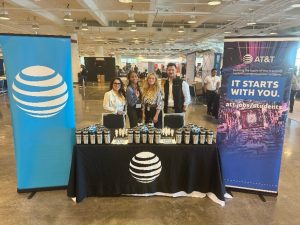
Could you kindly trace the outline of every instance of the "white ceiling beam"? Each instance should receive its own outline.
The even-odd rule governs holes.
[[[94,19],[98,21],[102,26],[109,26],[107,18],[105,17],[98,5],[95,1],[96,0],[77,0],[78,3],[84,7],[89,9],[89,14],[94,17]]]
[[[157,13],[155,14],[149,14],[147,20],[147,25],[148,27],[152,27],[154,21],[157,14]],[[156,9],[156,6],[157,0],[150,0],[149,10],[152,11]]]
[[[34,14],[42,17],[56,24],[63,26],[64,23],[62,18],[60,18],[55,15],[54,14],[47,11],[43,11],[42,9],[44,9],[37,4],[30,0],[21,0],[23,1],[17,0],[8,0],[11,2],[16,5],[20,6],[27,9],[33,13]],[[39,11],[40,10],[42,11]]]
[[[0,23],[0,27],[3,27],[4,29],[3,31],[1,28],[2,32],[7,32],[12,31],[10,32],[24,33],[28,33],[28,31],[27,30],[20,27],[13,25],[15,24],[7,23],[8,22],[4,23],[6,24]]]
[[[227,7],[229,3],[228,2],[224,2],[224,3],[220,5],[215,7],[212,11],[207,14],[208,16],[205,17],[200,20],[198,20],[196,24],[192,25],[192,27],[197,27],[199,26],[208,20],[212,18],[215,18],[217,16],[221,16],[225,15],[220,12],[220,11],[226,7]],[[197,11],[195,11],[193,15],[197,16]],[[236,12],[235,15],[237,14]]]

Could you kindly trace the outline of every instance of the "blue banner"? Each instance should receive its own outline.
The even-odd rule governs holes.
[[[291,85],[291,79],[294,69],[297,48],[299,47],[299,38],[258,38],[241,37],[225,39],[224,48],[223,71],[220,99],[219,116],[219,121],[217,137],[217,141],[220,152],[224,180],[227,187],[232,187],[267,192],[277,193],[285,129],[285,122],[287,117],[288,109],[289,96]]]
[[[71,59],[71,40],[67,37],[12,35],[0,35],[0,47],[2,48],[7,79],[14,137],[15,152],[17,169],[18,190],[55,187],[67,185],[71,160],[72,150],[75,140],[74,134],[75,126],[75,116],[73,90]]]

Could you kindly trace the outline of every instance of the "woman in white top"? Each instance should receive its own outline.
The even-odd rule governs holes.
[[[106,92],[104,96],[103,106],[104,110],[114,114],[123,115],[126,113],[125,106],[126,104],[124,87],[123,83],[120,78],[113,78],[110,85],[110,91]]]

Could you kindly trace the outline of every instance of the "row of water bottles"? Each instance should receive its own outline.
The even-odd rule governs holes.
[[[90,126],[89,128],[79,129],[76,130],[76,144],[110,144],[111,142],[111,137],[110,130],[106,128],[102,127]]]
[[[195,131],[196,130],[192,131],[189,129],[185,129],[181,128],[176,130],[175,137],[176,144],[183,144],[181,143],[187,144],[191,144],[189,143],[196,144],[213,144],[214,132],[207,129],[200,130],[195,132]]]

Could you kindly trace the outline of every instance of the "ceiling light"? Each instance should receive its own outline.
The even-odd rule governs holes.
[[[137,31],[136,25],[131,25],[130,30],[131,31],[133,32]]]
[[[227,34],[231,34],[233,32],[229,31],[226,31],[223,33]]]
[[[86,31],[88,31],[88,27],[87,23],[82,23],[82,25],[81,30]]]
[[[6,11],[4,5],[4,0],[2,3],[2,9],[0,11],[0,19],[3,20],[10,20],[10,18],[8,14],[8,11]]]
[[[133,1],[131,0],[119,0],[120,3],[131,3]]]
[[[252,25],[256,25],[256,22],[248,22],[247,24],[248,26]]]
[[[138,40],[138,37],[133,37],[134,40]]]
[[[132,14],[130,15],[128,15],[128,17],[126,21],[128,23],[134,23],[135,22],[134,15]]]
[[[177,32],[182,33],[184,32],[184,26],[180,26]]]
[[[274,31],[272,31],[268,34],[273,35],[277,35],[278,33]]]
[[[8,14],[8,12],[3,10],[3,11],[0,12],[0,19],[3,20],[10,20],[10,18]]]
[[[71,18],[71,12],[65,12],[64,21],[71,22],[74,20]]]
[[[32,23],[32,28],[33,30],[37,30],[40,29],[38,23],[34,23],[33,25]]]
[[[195,16],[191,15],[193,16],[190,16],[190,18],[187,22],[190,24],[192,24],[196,23]]]
[[[293,8],[299,8],[300,6],[300,4],[294,4],[290,6]]]
[[[211,2],[210,0],[207,4],[211,6],[220,5],[221,3],[221,1],[213,0]]]
[[[69,6],[70,6],[68,2],[67,7],[67,9],[65,13],[64,20],[70,22],[74,20],[71,18],[71,11],[69,10]]]

